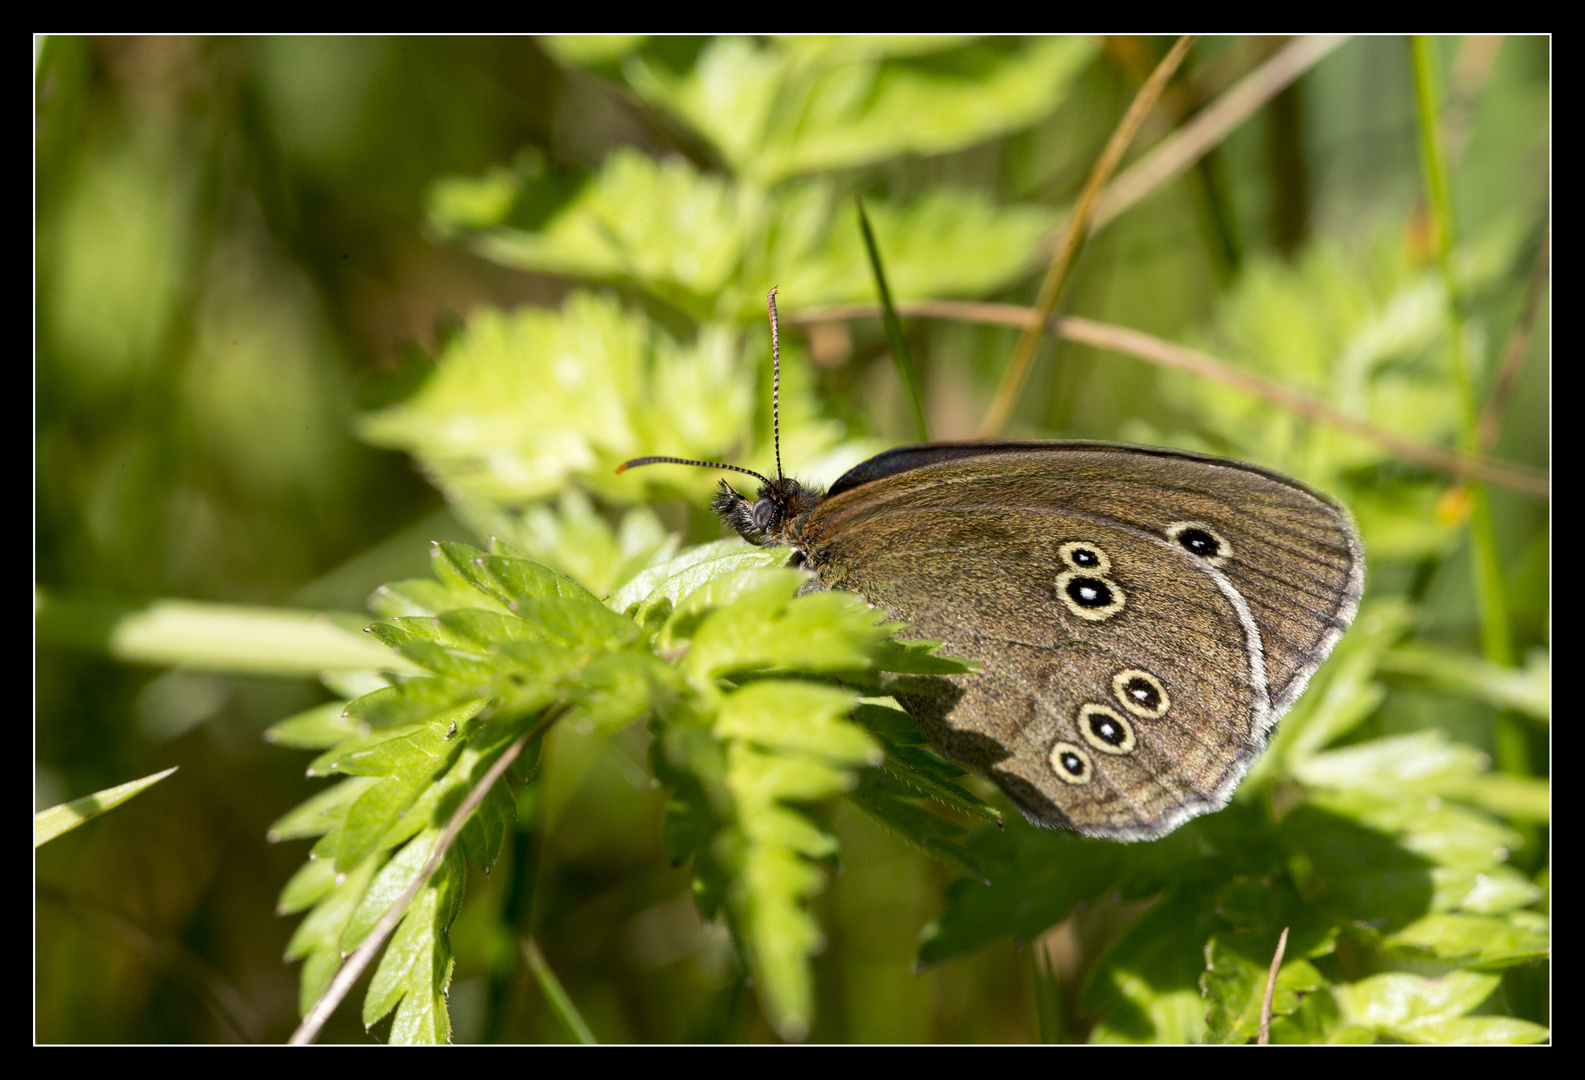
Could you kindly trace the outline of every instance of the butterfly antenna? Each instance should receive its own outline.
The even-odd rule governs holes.
[[[784,475],[782,469],[779,446],[779,348],[778,321],[775,300],[777,287],[772,287],[768,294],[768,303],[773,349],[773,441],[778,474],[778,479],[782,479]]]
[[[652,456],[628,460],[615,470],[619,474],[631,468],[661,463],[666,463],[736,471],[753,476],[764,484],[771,483],[766,477],[752,470],[730,464],[665,456]]]

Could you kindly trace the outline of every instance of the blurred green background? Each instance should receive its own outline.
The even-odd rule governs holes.
[[[609,466],[638,452],[715,455],[764,469],[769,459],[764,287],[779,284],[783,312],[873,298],[850,197],[864,195],[899,299],[949,296],[1031,303],[1054,229],[1166,39],[724,41],[701,39],[53,38],[35,40],[35,585],[45,599],[133,606],[161,597],[354,613],[383,581],[426,574],[428,541],[501,534],[602,592],[621,561],[575,550],[570,523],[648,500],[658,515],[624,553],[647,558],[663,531],[693,543],[720,535],[702,505],[710,474],[614,481]],[[272,908],[304,845],[265,843],[268,825],[314,791],[303,753],[265,745],[266,726],[332,696],[321,681],[130,664],[42,631],[35,654],[35,808],[45,807],[177,764],[177,776],[36,854],[35,1039],[41,1042],[282,1040],[297,1022],[297,971],[280,959],[294,924]],[[1225,138],[1199,164],[1097,233],[1080,261],[1063,310],[1184,342],[1303,389],[1408,437],[1453,445],[1464,406],[1449,361],[1409,48],[1401,38],[1349,40]],[[450,999],[456,1042],[563,1038],[516,951],[516,929],[533,923],[550,962],[602,1041],[771,1040],[719,925],[700,927],[684,871],[665,862],[641,729],[604,744],[558,731],[529,821],[489,879],[476,874],[453,937],[458,963]],[[1009,434],[1173,444],[1265,461],[1335,493],[1353,507],[1370,550],[1369,600],[1397,602],[1406,645],[1522,664],[1544,683],[1550,595],[1547,503],[1490,489],[1507,654],[1494,656],[1471,577],[1468,488],[1235,391],[1064,341],[1045,345]],[[815,907],[830,942],[817,961],[816,1041],[1027,1041],[1042,1037],[1038,984],[1009,940],[914,973],[917,945],[952,875],[841,803],[829,811],[843,866]],[[1550,41],[1544,38],[1437,40],[1465,359],[1478,405],[1490,397],[1544,241],[1550,197]],[[821,476],[915,435],[878,320],[783,323],[784,451],[791,473]],[[1388,689],[1358,737],[1441,730],[1516,776],[1548,776],[1548,728],[1403,664],[1376,672]],[[933,438],[970,438],[1012,350],[1013,330],[909,319]],[[1549,304],[1544,290],[1492,454],[1540,469],[1550,464]],[[1273,39],[1202,40],[1136,142],[1142,151],[1284,45]],[[1081,972],[1139,909],[1117,901],[1062,923],[1053,963]],[[671,365],[645,401],[614,346],[602,367],[563,371],[578,342],[627,336]],[[1505,978],[1515,1014],[1546,1024],[1545,968]],[[1525,875],[1545,873],[1548,829],[1522,824],[1511,861]],[[325,1039],[370,1039],[347,1008]],[[803,113],[764,102],[801,86]],[[1085,1036],[1082,1006],[1069,1001],[1071,1037]]]

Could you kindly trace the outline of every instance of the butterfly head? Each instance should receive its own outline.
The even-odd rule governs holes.
[[[753,544],[774,546],[787,543],[786,534],[789,525],[811,509],[819,500],[821,491],[806,488],[796,480],[784,477],[773,480],[763,477],[754,501],[740,493],[724,480],[720,481],[720,490],[712,502],[712,509],[743,538]]]

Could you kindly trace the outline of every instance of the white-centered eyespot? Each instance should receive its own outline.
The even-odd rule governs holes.
[[[1233,557],[1232,545],[1220,534],[1204,523],[1191,521],[1171,523],[1165,530],[1167,537],[1209,565],[1219,568]]]
[[[1104,551],[1097,545],[1083,540],[1066,542],[1058,548],[1059,558],[1069,567],[1074,570],[1098,576],[1103,576],[1109,573],[1111,568],[1111,561]]]
[[[1167,713],[1171,704],[1167,690],[1159,679],[1149,672],[1137,669],[1126,669],[1116,674],[1112,683],[1115,696],[1127,711],[1142,718],[1158,719]]]
[[[1065,570],[1058,574],[1055,581],[1056,594],[1063,604],[1076,616],[1091,621],[1099,621],[1109,618],[1123,609],[1126,598],[1124,591],[1111,579],[1093,571]]]
[[[1048,758],[1053,770],[1060,779],[1070,784],[1081,785],[1089,783],[1093,776],[1093,766],[1087,753],[1075,744],[1059,740],[1053,747]]]
[[[1137,747],[1135,732],[1130,722],[1113,708],[1097,703],[1086,703],[1079,708],[1077,724],[1082,737],[1092,748],[1107,754],[1122,755],[1130,753]]]

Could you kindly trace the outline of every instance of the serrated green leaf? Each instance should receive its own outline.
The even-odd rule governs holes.
[[[337,877],[332,860],[324,859],[310,859],[291,877],[283,888],[277,901],[276,912],[280,915],[289,915],[305,910],[322,900],[336,885]]]
[[[478,696],[478,687],[456,685],[445,679],[425,676],[410,679],[375,691],[347,703],[346,712],[351,720],[374,729],[393,729],[408,725],[437,725],[445,727],[453,723],[461,724],[472,718],[485,704]],[[375,730],[370,737],[377,740],[382,732]]]
[[[1550,1031],[1541,1025],[1521,1019],[1497,1016],[1475,1016],[1421,1022],[1406,1025],[1394,1033],[1406,1041],[1425,1043],[1463,1045],[1519,1045],[1540,1043],[1550,1038]]]
[[[816,755],[840,764],[878,764],[883,758],[878,747],[865,731],[845,719],[855,700],[850,692],[797,680],[776,679],[753,682],[722,698],[714,727],[716,736],[725,739],[740,739],[765,749]]]
[[[1550,953],[1550,928],[1547,918],[1536,913],[1518,911],[1499,916],[1435,912],[1383,939],[1383,947],[1393,953],[1457,964],[1472,968],[1493,969],[1545,958]]]
[[[345,817],[346,809],[359,797],[379,780],[372,777],[350,777],[328,788],[297,806],[272,824],[266,836],[272,842],[324,835],[338,826]]]
[[[938,675],[968,673],[978,670],[979,664],[953,657],[934,655],[941,642],[922,640],[894,641],[883,642],[877,651],[874,662],[876,668],[883,671],[907,674]]]
[[[1499,976],[1454,971],[1435,978],[1426,978],[1404,973],[1390,973],[1372,976],[1355,983],[1333,987],[1333,992],[1348,1023],[1399,1039],[1414,1042],[1442,1041],[1441,1034],[1460,1029],[1444,1027],[1451,1021],[1457,1020],[1486,1000],[1499,985]]]
[[[1487,763],[1485,756],[1473,748],[1451,743],[1442,730],[1429,730],[1402,736],[1374,740],[1339,750],[1317,754],[1294,766],[1295,778],[1313,786],[1339,789],[1372,788],[1388,791],[1417,790],[1437,791],[1450,782],[1463,781],[1483,769]]]
[[[456,609],[481,608],[505,611],[504,607],[491,598],[464,584],[422,579],[411,579],[381,586],[369,598],[370,609],[382,617],[391,618],[407,616],[416,617],[432,616]]]
[[[288,959],[302,959],[315,952],[327,952],[339,962],[342,952],[339,947],[339,940],[344,926],[359,902],[378,868],[378,860],[370,859],[347,874],[337,874],[337,883],[329,895],[317,903],[295,930],[284,953]],[[308,996],[307,970],[302,988],[307,1000],[303,1007],[305,1012],[323,987]]]
[[[1437,867],[1430,871],[1435,890],[1431,906],[1436,911],[1459,910],[1477,914],[1497,914],[1529,905],[1542,897],[1543,889],[1507,866],[1494,866],[1481,871],[1474,871]]]
[[[695,591],[680,605],[660,637],[663,646],[689,632],[691,619],[703,611],[682,666],[694,677],[712,679],[731,673],[774,670],[837,671],[861,670],[871,666],[873,651],[890,635],[877,612],[852,593],[826,592],[792,597],[804,578],[794,570],[777,571],[741,571],[715,580]]]
[[[324,749],[336,746],[350,738],[366,733],[359,722],[346,714],[346,701],[332,701],[312,708],[272,725],[265,733],[265,739],[273,744],[292,748],[309,749]]]
[[[516,817],[516,802],[503,783],[497,782],[486,795],[476,812],[468,818],[459,838],[459,842],[469,862],[478,868],[487,872],[492,868],[499,854],[506,834]]]
[[[1258,1036],[1271,957],[1275,952],[1276,938],[1273,934],[1234,931],[1215,935],[1205,946],[1206,969],[1200,980],[1206,1003],[1206,1030],[1208,1042],[1245,1044]],[[1314,966],[1304,959],[1288,959],[1279,970],[1272,998],[1273,1019],[1294,1013],[1304,996],[1321,988],[1324,981]]]
[[[1076,905],[1111,891],[1126,871],[1134,849],[1073,834],[1040,830],[1016,816],[1007,819],[1004,829],[981,829],[968,843],[993,885],[987,890],[980,877],[956,880],[947,889],[946,905],[939,919],[925,931],[917,959],[924,966],[977,950],[989,943],[1011,937],[1016,942],[1031,941],[1071,913]]]
[[[1169,889],[1161,901],[1139,918],[1111,944],[1085,986],[1081,997],[1085,1007],[1101,1014],[1091,1034],[1092,1042],[1143,1042],[1168,1043],[1200,1042],[1206,1033],[1205,1005],[1200,996],[1199,978],[1205,962],[1202,943],[1209,937],[1214,921],[1205,897],[1192,883]]]
[[[972,833],[962,826],[898,797],[898,785],[894,782],[888,785],[886,776],[878,770],[870,769],[861,772],[858,786],[848,796],[849,800],[881,824],[886,830],[959,873],[986,882],[983,862],[967,843]],[[904,789],[903,794],[914,794]]]
[[[747,545],[740,540],[723,540],[686,550],[668,562],[645,569],[613,595],[611,606],[614,610],[631,613],[640,625],[651,625],[653,612],[665,617],[687,596],[711,581],[737,570],[755,568],[770,568],[783,564],[786,559],[780,553]]]
[[[412,1032],[403,1042],[422,1042],[436,1035],[443,1041],[450,1022],[445,1018],[444,995],[451,971],[451,955],[445,932],[461,900],[463,872],[459,855],[453,848],[432,877],[413,899],[385,948],[363,1004],[363,1023],[372,1025],[409,997],[415,998],[415,1006],[406,1021]],[[436,834],[428,834],[413,841],[421,854],[410,856],[405,849],[370,886],[369,895],[384,903],[363,903],[348,925],[347,934],[355,933],[359,941],[403,890],[431,853]],[[403,864],[401,872],[386,876],[397,863]],[[440,1016],[434,1015],[438,999]]]
[[[900,39],[895,54],[878,42],[825,46],[822,42],[795,40],[762,44],[728,38],[710,42],[689,72],[675,76],[635,55],[622,68],[637,92],[668,109],[711,140],[735,170],[767,185],[791,175],[823,169],[851,167],[903,153],[937,153],[965,146],[1033,123],[1059,104],[1072,80],[1095,52],[1094,39],[1054,37],[1022,43]]]
[[[1478,656],[1463,656],[1423,647],[1402,647],[1390,651],[1381,658],[1383,671],[1425,678],[1434,685],[1470,695],[1498,707],[1518,710],[1546,722],[1550,716],[1550,653],[1545,649],[1532,650],[1523,669],[1494,664]]]

